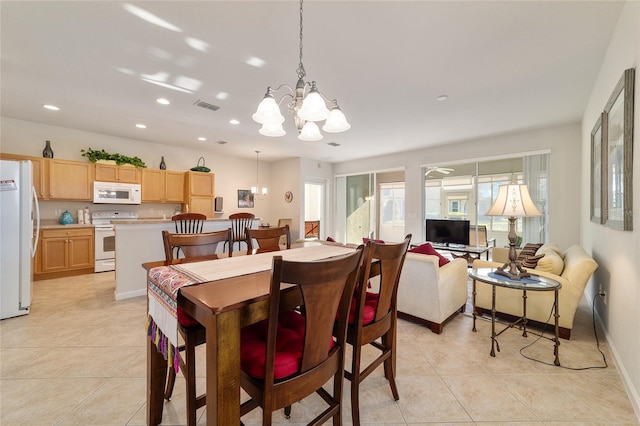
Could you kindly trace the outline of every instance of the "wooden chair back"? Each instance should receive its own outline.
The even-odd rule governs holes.
[[[184,233],[188,234],[201,233],[203,228],[204,221],[206,220],[206,215],[198,213],[181,213],[171,217],[171,220],[174,221],[176,233]]]
[[[292,219],[288,218],[279,218],[277,226],[278,228],[283,227],[287,224],[291,230],[292,223]],[[287,237],[283,236],[280,239],[280,244],[286,244],[286,238]]]
[[[166,260],[169,261],[178,258],[178,248],[183,255],[182,258],[198,258],[198,260],[202,260],[204,256],[213,259],[217,259],[216,251],[219,243],[231,244],[231,228],[226,230],[204,233],[194,233],[190,234],[174,233],[170,233],[164,229],[162,233]],[[232,256],[232,247],[227,255]]]
[[[251,213],[246,213],[235,213],[230,215],[229,218],[231,222],[232,234],[232,239],[233,243],[238,242],[240,247],[240,243],[246,241],[246,237],[245,228],[251,228],[255,217],[255,215]]]
[[[255,248],[257,253],[271,251],[277,251],[283,248],[290,249],[291,245],[290,231],[288,224],[282,227],[274,228],[254,229],[246,228],[247,253],[250,255]],[[281,238],[284,238],[284,247],[280,245]]]
[[[352,382],[351,387],[352,424],[360,424],[359,411],[359,384],[380,365],[384,363],[385,376],[389,382],[395,400],[399,399],[395,378],[395,358],[397,315],[397,293],[400,277],[406,254],[411,238],[409,233],[401,243],[377,243],[371,240],[366,244],[356,290],[354,294],[355,304],[354,321],[348,327],[347,342],[353,346],[351,372],[345,372],[345,377]],[[362,347],[369,344],[381,351],[380,355],[365,368],[361,368],[361,359]],[[363,315],[366,303],[371,303],[371,296],[377,297],[377,303],[374,310],[374,316],[370,323],[364,324]],[[379,277],[379,288],[376,296],[367,292],[369,279]]]
[[[333,424],[340,424],[346,332],[350,304],[363,252],[361,247],[352,253],[318,261],[305,262],[285,261],[280,255],[273,258],[269,300],[265,360],[265,378],[254,378],[245,371],[241,370],[241,386],[252,398],[241,405],[241,416],[259,406],[263,408],[263,425],[271,424],[272,412],[290,406],[316,391],[330,406],[314,419],[315,424],[319,424],[333,417]],[[299,363],[299,371],[283,380],[274,380],[274,365],[279,318],[282,312],[291,308],[281,301],[281,287],[283,283],[295,285],[304,304],[300,315],[304,315],[304,336]],[[322,387],[333,377],[333,393],[329,393]],[[330,340],[334,342],[333,347],[329,345]]]

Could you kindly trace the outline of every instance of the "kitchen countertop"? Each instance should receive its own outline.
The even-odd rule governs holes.
[[[76,223],[65,225],[61,224],[55,219],[46,219],[41,221],[40,229],[53,229],[76,228],[85,228],[87,227],[92,228],[95,226],[91,224],[80,224]]]

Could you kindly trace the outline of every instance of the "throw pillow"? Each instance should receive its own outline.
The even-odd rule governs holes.
[[[362,239],[364,244],[366,244],[370,241],[372,241],[378,244],[384,244],[384,241],[379,239],[371,239],[364,237]]]
[[[550,248],[544,249],[540,249],[537,254],[544,254],[544,257],[538,261],[538,263],[535,269],[551,273],[557,275],[561,275],[564,268],[564,261],[556,251]]]
[[[546,255],[543,253],[541,254],[537,254],[533,256],[529,256],[524,259],[521,261],[521,265],[526,268],[530,268],[532,269],[536,268],[537,265],[540,259],[541,259]]]
[[[539,248],[544,244],[541,243],[527,243],[522,249],[519,253],[517,259],[519,261],[521,261],[530,256],[534,256]]]
[[[541,251],[545,251],[548,249],[550,249],[554,251],[562,258],[564,257],[562,252],[559,247],[556,243],[545,243],[537,250]]]
[[[450,262],[449,260],[436,251],[430,243],[426,243],[416,247],[409,250],[407,252],[430,255],[438,256],[438,262],[440,268]]]

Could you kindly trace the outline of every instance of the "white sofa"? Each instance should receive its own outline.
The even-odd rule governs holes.
[[[459,311],[463,312],[467,301],[468,264],[466,260],[460,258],[454,259],[445,265],[438,267],[438,256],[407,252],[399,283],[397,300],[398,312],[398,317],[430,326],[431,330],[435,333],[440,334],[446,321]]]
[[[551,255],[545,255],[545,261],[540,260],[536,269],[526,269],[532,273],[559,281],[562,286],[558,293],[559,336],[569,340],[573,324],[575,313],[588,281],[598,266],[580,245],[573,245],[563,252],[554,243],[541,246],[537,254],[551,250],[558,254],[553,261],[547,262]],[[551,315],[554,296],[552,291],[538,292],[531,291],[527,293],[527,319],[543,324],[547,322],[552,325],[555,319]],[[522,313],[522,291],[498,287],[496,291],[496,311],[506,317],[520,317]],[[477,281],[476,308],[476,313],[491,312],[491,286]],[[474,268],[502,266],[508,259],[508,248],[494,248],[492,254],[493,263],[482,260],[475,260],[473,264]],[[555,273],[549,272],[549,268],[557,268]]]

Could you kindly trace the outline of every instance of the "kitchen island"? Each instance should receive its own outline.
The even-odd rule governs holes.
[[[120,220],[115,223],[115,240],[116,278],[115,299],[119,300],[146,295],[146,271],[141,267],[143,263],[165,259],[162,237],[162,231],[175,232],[175,224],[169,219],[139,219],[137,220]],[[204,222],[203,232],[208,232],[224,230],[231,227],[231,221],[227,219],[209,219]],[[260,218],[254,218],[253,227],[257,228],[260,223]],[[222,246],[217,250],[222,253]]]

